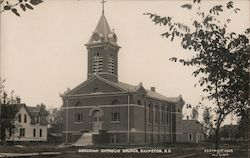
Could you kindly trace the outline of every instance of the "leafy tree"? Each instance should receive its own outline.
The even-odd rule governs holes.
[[[215,106],[214,111],[216,113],[215,124],[215,144],[217,149],[219,146],[219,130],[222,123],[228,114],[233,113],[241,116],[244,111],[246,111],[248,103],[248,90],[249,76],[248,72],[249,64],[249,58],[250,46],[249,41],[250,27],[243,33],[228,32],[228,26],[232,19],[228,18],[223,23],[223,13],[227,15],[232,13],[236,13],[240,11],[239,7],[235,9],[232,0],[225,5],[216,5],[207,11],[206,10],[202,11],[200,3],[186,4],[182,5],[181,7],[190,11],[195,11],[197,17],[193,16],[191,20],[191,25],[186,25],[180,22],[175,21],[173,17],[163,17],[159,15],[151,13],[144,13],[156,24],[165,26],[168,30],[162,34],[163,37],[168,38],[172,41],[177,38],[181,39],[181,47],[184,49],[189,49],[193,54],[192,58],[184,59],[179,59],[173,56],[170,60],[174,62],[179,62],[186,66],[193,66],[197,69],[193,73],[194,77],[199,77],[199,80],[197,84],[203,88],[204,95],[201,100],[207,99],[213,102]]]
[[[40,123],[43,124],[47,124],[48,122],[47,117],[49,114],[49,113],[47,109],[45,104],[43,103],[41,103],[37,105],[36,108],[39,109],[39,116],[41,116],[40,119]]]
[[[33,8],[34,6],[39,4],[43,2],[42,0],[28,0],[30,1],[26,0],[0,0],[1,8],[0,14],[1,13],[2,13],[6,11],[10,11],[16,15],[16,16],[20,16],[19,11],[20,9],[25,12],[27,10],[33,10]]]
[[[62,132],[62,108],[54,108],[50,111],[49,118],[49,124],[50,128],[49,128],[51,132],[60,133]]]
[[[49,117],[49,126],[48,130],[49,134],[55,134],[54,137],[56,134],[56,140],[55,138],[56,143],[62,142],[61,141],[60,136],[61,136],[63,128],[63,120],[62,113],[62,109],[61,107],[59,108],[54,108],[50,110]],[[53,140],[52,138],[51,140]]]
[[[5,141],[6,137],[6,133],[7,129],[10,137],[13,133],[14,133],[16,128],[14,123],[16,119],[16,115],[18,111],[18,109],[17,104],[20,99],[16,96],[14,96],[14,91],[12,91],[10,97],[8,95],[5,89],[4,82],[6,81],[1,79],[0,77],[0,132],[1,140],[4,141]]]

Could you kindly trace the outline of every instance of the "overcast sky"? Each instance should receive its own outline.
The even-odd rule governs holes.
[[[94,30],[101,15],[101,4],[99,0],[92,1],[80,0],[49,0],[35,7],[34,10],[24,12],[20,11],[21,17],[16,16],[10,12],[3,12],[1,15],[1,77],[6,79],[6,87],[8,91],[14,90],[16,94],[20,96],[23,102],[30,106],[34,106],[42,102],[51,107],[57,107],[63,104],[59,94],[64,92],[68,88],[72,89],[79,84],[85,81],[87,77],[87,51],[85,46]],[[184,57],[192,52],[182,50],[178,41],[172,42],[159,36],[166,29],[162,26],[157,26],[152,23],[148,17],[143,15],[144,12],[148,12],[157,13],[163,16],[174,16],[180,21],[187,22],[195,14],[190,14],[190,11],[181,9],[180,5],[191,1],[175,1],[171,0],[161,1],[117,1],[111,0],[105,3],[105,15],[111,28],[114,28],[115,32],[118,37],[118,43],[121,47],[119,54],[119,81],[135,85],[142,81],[144,87],[148,89],[152,86],[156,87],[156,91],[169,97],[181,95],[186,102],[195,105],[200,101],[201,89],[193,86],[198,80],[191,75],[193,69],[168,61],[173,56],[177,56]],[[229,29],[238,32],[242,32],[245,28],[249,27],[250,3],[248,0],[240,0],[235,2],[235,6],[239,7],[242,10],[236,15],[231,13],[224,17],[225,21],[229,17],[233,19]],[[209,2],[205,0],[201,4],[206,7],[228,1],[215,1]]]

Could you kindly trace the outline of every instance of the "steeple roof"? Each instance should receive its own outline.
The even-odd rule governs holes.
[[[108,41],[108,35],[113,33],[111,31],[111,30],[107,21],[103,13],[102,16],[101,16],[99,21],[95,29],[95,33],[96,32],[102,35],[105,41]]]
[[[105,42],[109,42],[119,47],[116,43],[117,42],[117,38],[116,34],[112,31],[111,30],[104,14],[104,12],[101,16],[97,25],[94,32],[93,33],[88,43],[87,42],[87,46],[89,43],[90,45],[93,44],[97,44]]]

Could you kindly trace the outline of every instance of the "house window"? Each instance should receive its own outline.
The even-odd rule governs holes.
[[[21,114],[19,114],[18,117],[19,122],[21,122]]]
[[[100,53],[96,53],[93,58],[93,73],[95,73],[102,72],[103,68],[103,58]]]
[[[112,113],[112,122],[120,122],[120,113],[114,112],[116,113]]]
[[[192,133],[189,133],[188,136],[188,140],[191,141],[193,140],[193,136]]]
[[[21,137],[25,137],[25,128],[20,128],[20,134],[19,132],[20,136]]]
[[[28,122],[27,121],[27,116],[28,115],[24,114],[24,123]]]
[[[36,137],[36,129],[34,127],[33,132],[33,137]]]
[[[42,137],[42,129],[40,129],[39,136]]]
[[[36,116],[36,123],[39,123],[40,121],[40,117],[38,116]]]
[[[75,113],[75,121],[78,122],[82,122],[83,120],[83,115],[81,113],[77,113],[76,115]]]

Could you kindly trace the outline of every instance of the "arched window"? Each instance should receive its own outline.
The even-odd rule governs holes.
[[[152,108],[151,104],[148,104],[148,117],[149,123],[152,123]]]
[[[119,101],[115,99],[116,100],[112,101],[112,105],[115,105],[119,104]]]
[[[162,105],[161,110],[161,123],[164,124],[164,107]]]
[[[78,106],[76,107],[81,106],[81,102],[77,102],[75,106]]]
[[[155,123],[158,123],[158,107],[159,106],[155,105],[154,113],[155,119]]]
[[[94,54],[93,59],[93,73],[95,73],[102,72],[103,68],[103,58],[101,54],[101,53],[98,52]]]

